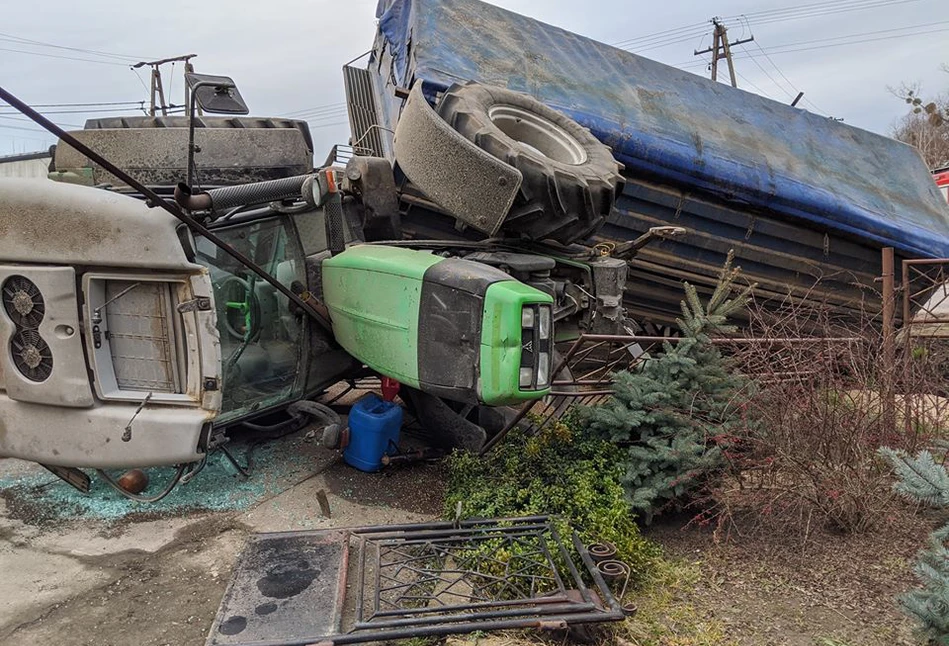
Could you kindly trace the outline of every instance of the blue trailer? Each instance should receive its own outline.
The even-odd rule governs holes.
[[[631,262],[625,305],[634,319],[669,323],[678,312],[682,279],[708,291],[730,249],[747,278],[758,283],[758,298],[805,298],[841,309],[879,308],[880,249],[894,246],[898,258],[949,257],[949,211],[918,152],[903,143],[674,68],[477,0],[381,0],[378,6],[379,29],[369,61],[365,92],[371,117],[353,117],[353,138],[392,158],[391,131],[396,127],[408,88],[418,81],[433,105],[452,84],[474,81],[528,93],[589,129],[624,166],[625,187],[604,227],[590,241],[629,241],[657,224],[686,227],[688,234],[646,246]],[[427,212],[409,211],[403,224],[418,236],[446,237],[454,228]]]

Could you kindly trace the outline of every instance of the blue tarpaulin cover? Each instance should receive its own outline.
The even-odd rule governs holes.
[[[391,80],[406,88],[419,78],[429,98],[456,82],[472,80],[526,92],[575,119],[610,147],[628,174],[650,176],[671,184],[704,191],[734,203],[743,203],[846,233],[876,244],[893,246],[910,256],[949,257],[949,211],[918,152],[903,143],[698,76],[476,0],[381,0],[377,9],[381,36],[392,59]]]

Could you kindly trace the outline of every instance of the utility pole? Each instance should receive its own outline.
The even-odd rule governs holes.
[[[184,62],[184,73],[193,73],[194,69],[190,61],[197,54],[191,54],[147,62],[143,61],[133,65],[132,70],[147,66],[151,68],[150,101],[149,115],[154,117],[159,110],[162,116],[167,116],[169,108],[179,107],[172,104],[166,104],[160,68],[163,64],[178,62]],[[187,83],[184,83],[184,107],[189,106],[189,91]]]
[[[708,53],[712,53],[711,70],[711,80],[717,81],[718,61],[723,58],[727,62],[732,87],[738,88],[735,69],[731,52],[733,46],[754,41],[754,35],[729,43],[726,27],[719,17],[715,17],[711,21],[714,26],[712,46],[703,50],[695,50],[694,55],[698,56]]]

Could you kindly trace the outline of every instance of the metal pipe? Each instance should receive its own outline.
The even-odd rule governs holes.
[[[397,628],[405,626],[422,626],[443,623],[450,623],[486,619],[498,619],[525,615],[525,608],[515,608],[502,610],[475,612],[468,612],[464,614],[453,616],[446,616],[412,617],[400,619],[364,621],[353,626],[353,631],[373,629]],[[530,612],[540,615],[546,615],[568,613],[574,611],[583,612],[596,610],[596,606],[592,603],[575,603],[570,602],[559,605],[549,605],[545,604],[530,608]],[[438,607],[426,609],[430,612],[464,611],[469,608],[456,606]],[[524,606],[531,606],[535,601],[531,599],[522,599],[519,603]]]
[[[420,543],[425,543],[433,539],[440,539],[444,543],[455,543],[467,540],[476,541],[492,540],[500,536],[517,537],[532,537],[537,536],[539,532],[547,529],[547,525],[528,525],[515,531],[509,532],[499,532],[488,529],[478,528],[460,529],[429,530],[413,532],[407,537],[391,536],[384,534],[373,537],[374,540],[398,541],[400,545],[406,545]]]
[[[559,603],[569,603],[576,604],[567,596],[559,595],[557,596],[547,596],[529,599],[514,599],[458,604],[447,606],[408,608],[399,608],[395,610],[378,611],[373,617],[398,617],[436,612],[475,610],[485,608],[493,608],[539,604],[543,605]]]
[[[377,534],[384,534],[422,529],[450,529],[474,527],[493,527],[501,523],[510,523],[512,526],[495,529],[514,531],[522,529],[521,525],[533,525],[546,522],[551,517],[548,515],[536,515],[532,516],[498,518],[487,520],[463,520],[456,524],[450,521],[443,521],[395,525],[383,525],[362,527],[351,529],[351,533],[358,535]]]
[[[211,210],[212,206],[212,200],[210,195],[206,192],[193,193],[191,188],[187,183],[179,182],[175,187],[173,195],[175,202],[181,207],[189,211],[204,211]]]
[[[0,98],[45,129],[147,198],[147,205],[154,207],[161,207],[196,233],[200,235],[245,266],[298,306],[328,331],[332,333],[332,326],[329,320],[316,310],[313,306],[291,290],[242,253],[235,249],[175,205],[165,200],[152,190],[138,181],[49,120],[0,85]]]
[[[475,632],[526,629],[543,629],[553,625],[549,622],[554,621],[553,626],[560,627],[564,624],[568,625],[620,621],[626,617],[622,611],[600,611],[541,618],[507,619],[480,621],[459,624],[411,627],[398,629],[372,631],[315,637],[285,641],[265,641],[255,642],[255,646],[313,646],[324,643],[333,646],[339,646],[385,640],[397,640],[418,637],[431,637],[455,634],[467,634]]]

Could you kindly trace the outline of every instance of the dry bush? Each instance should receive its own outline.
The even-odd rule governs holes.
[[[757,340],[752,343],[728,343],[724,345],[739,371],[752,379],[754,391],[746,394],[744,434],[729,455],[729,472],[709,493],[706,510],[698,518],[701,523],[717,522],[720,530],[741,531],[752,527],[802,531],[805,536],[819,523],[844,532],[867,531],[882,522],[895,503],[890,469],[876,454],[881,445],[913,451],[929,443],[947,425],[949,401],[938,395],[944,379],[945,342],[928,341],[924,350],[917,340],[898,343],[897,362],[886,366],[882,357],[883,337],[878,317],[866,314],[842,320],[833,317],[826,308],[796,304],[774,310],[752,303],[745,337]],[[886,407],[888,383],[892,384],[894,406]]]

